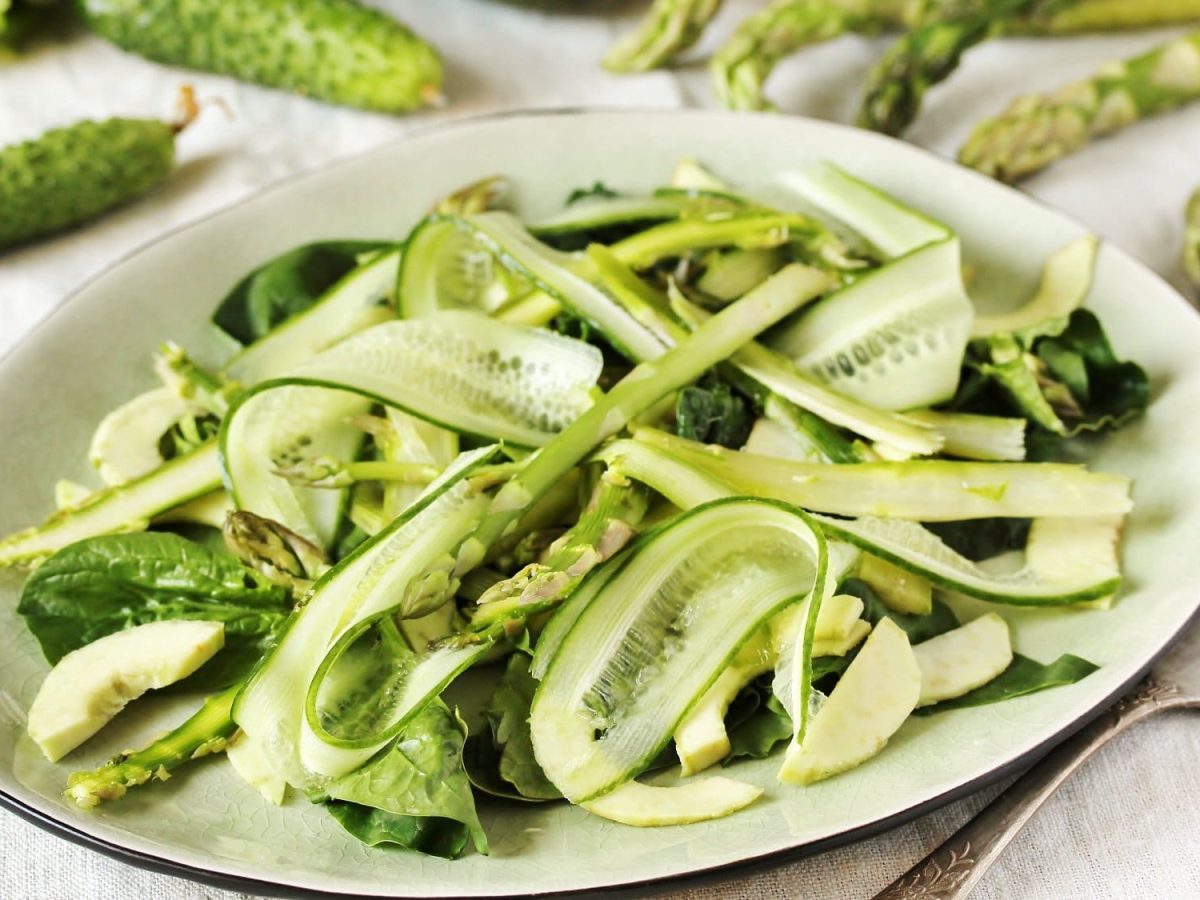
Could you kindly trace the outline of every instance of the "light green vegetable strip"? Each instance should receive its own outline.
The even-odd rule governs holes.
[[[1081,466],[1050,463],[985,463],[933,460],[832,465],[800,463],[704,445],[645,427],[635,428],[635,440],[660,449],[743,493],[780,499],[807,509],[846,516],[872,516],[929,521],[951,521],[971,518],[1060,516],[1077,517],[1120,515],[1130,511],[1129,480],[1120,476],[1089,472]]]
[[[1200,190],[1197,190],[1190,199],[1187,207],[1185,229],[1185,240],[1183,258],[1184,271],[1194,287],[1200,290]]]
[[[640,364],[531,459],[524,469],[500,490],[475,535],[462,547],[459,571],[469,571],[481,562],[489,548],[503,533],[534,502],[605,439],[616,433],[663,396],[693,381],[771,325],[827,290],[834,281],[828,273],[798,265],[790,265],[698,328],[691,338],[654,360]]]
[[[1083,304],[1092,284],[1099,243],[1095,236],[1087,235],[1069,243],[1050,256],[1045,262],[1039,287],[1033,297],[1020,308],[1010,313],[976,317],[972,327],[971,337],[975,338],[1014,332],[1037,326],[1049,320],[1064,319]]]
[[[1048,94],[1018,98],[1002,116],[979,123],[959,153],[959,162],[1005,181],[1016,181],[1081,148],[1094,138],[1120,130],[1144,118],[1200,99],[1200,32],[1171,41],[1149,52],[1123,62],[1112,63],[1089,78]]]
[[[388,461],[384,460],[344,461],[325,456],[302,460],[284,467],[272,469],[272,473],[303,486],[319,488],[342,488],[361,481],[383,481],[414,485],[426,484],[434,479],[441,469],[429,464]]]
[[[141,477],[91,494],[81,505],[55,513],[45,524],[18,532],[0,541],[0,568],[32,562],[76,541],[101,534],[144,529],[151,519],[168,510],[221,487],[221,472],[216,442],[210,441],[193,451],[170,461]]]
[[[987,461],[1021,461],[1025,459],[1025,440],[1027,421],[1023,418],[1015,418],[924,410],[905,413],[906,418],[934,430],[945,439],[941,450],[947,455],[967,459]]]
[[[722,0],[656,0],[637,30],[619,41],[604,58],[604,65],[609,71],[622,73],[647,71],[662,66],[696,42],[709,22],[722,6]]]
[[[210,697],[196,713],[179,726],[143,749],[125,753],[95,770],[75,772],[69,778],[65,798],[86,810],[107,801],[119,799],[131,788],[155,779],[161,781],[167,780],[173,770],[190,760],[224,750],[225,743],[237,728],[232,718],[233,702],[243,685],[238,683],[219,694]]]

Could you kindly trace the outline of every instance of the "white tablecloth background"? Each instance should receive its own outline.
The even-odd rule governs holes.
[[[81,34],[0,69],[0,146],[85,117],[166,114],[185,79],[204,97],[222,97],[233,117],[211,108],[179,140],[180,168],[164,189],[93,226],[0,257],[0,353],[7,349],[68,294],[100,269],[182,223],[226,206],[282,178],[450,119],[501,109],[621,105],[662,108],[712,104],[702,61],[671,72],[619,78],[603,74],[596,62],[613,38],[632,24],[642,4],[618,2],[616,11],[552,16],[476,0],[390,0],[385,7],[437,43],[447,57],[449,108],[432,113],[396,118],[328,107],[278,92],[155,66]],[[1055,797],[976,890],[979,898],[1066,898],[1200,897],[1200,727],[1185,714],[1171,714],[1136,729],[1110,746]],[[1200,180],[1200,108],[1192,108],[1106,140],[1024,185],[1031,194],[1069,213],[1182,287],[1178,261],[1182,204]],[[1079,77],[1105,61],[1156,44],[1162,33],[1045,41],[1016,39],[974,51],[952,83],[933,92],[910,140],[951,156],[975,119],[998,110],[1010,96]],[[996,792],[994,788],[877,837],[752,878],[739,877],[679,894],[688,897],[869,897],[950,833]],[[0,897],[75,900],[79,898],[233,898],[239,895],[131,868],[43,833],[9,813],[0,813]],[[844,121],[852,120],[864,75],[884,43],[851,38],[815,49],[782,66],[770,92],[788,112]],[[698,60],[759,2],[731,0],[695,56]]]

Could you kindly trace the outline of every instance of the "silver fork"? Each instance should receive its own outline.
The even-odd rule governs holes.
[[[963,900],[1014,838],[1058,787],[1099,749],[1131,725],[1163,710],[1200,706],[1200,626],[1191,627],[1181,640],[1138,686],[1106,712],[1046,755],[991,803],[901,877],[875,896],[874,900]]]

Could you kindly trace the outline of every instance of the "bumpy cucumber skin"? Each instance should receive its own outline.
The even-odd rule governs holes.
[[[436,51],[398,21],[352,0],[77,0],[91,29],[123,49],[156,61],[228,75],[258,84],[285,89],[333,103],[386,112],[406,112],[438,100],[443,68]]]
[[[173,167],[175,129],[169,124],[153,120],[115,118],[103,121],[87,121],[47,132],[39,138],[0,149],[0,249],[86,221],[147,192],[165,179]]]

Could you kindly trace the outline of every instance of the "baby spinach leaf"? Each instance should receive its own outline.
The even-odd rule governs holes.
[[[753,417],[746,400],[740,395],[733,392],[729,385],[722,381],[707,379],[698,384],[684,388],[678,394],[676,404],[676,432],[679,436],[704,443],[713,443],[735,448],[744,444],[753,423]]]
[[[172,533],[145,532],[92,537],[63,548],[39,566],[25,583],[18,608],[50,664],[100,637],[148,622],[172,619],[199,619],[225,622],[225,648],[186,682],[189,687],[211,689],[234,683],[263,655],[290,609],[289,593],[241,565],[233,556],[212,550]]]
[[[328,241],[301,246],[272,259],[249,274],[224,298],[211,318],[219,328],[243,344],[248,344],[260,338],[287,319],[309,308],[336,282],[357,265],[361,254],[386,246],[383,241]]]
[[[924,523],[924,526],[935,534],[954,551],[974,561],[985,560],[1009,551],[1022,549],[1026,546],[1031,520],[1015,518],[986,518],[970,520]]]
[[[915,710],[917,714],[926,715],[953,709],[985,705],[1059,686],[1078,682],[1100,668],[1096,664],[1071,654],[1064,654],[1052,663],[1044,664],[1017,653],[1008,668],[993,680],[960,697]]]
[[[335,807],[334,816],[357,837],[360,832],[376,838],[382,833],[395,836],[385,840],[410,846],[403,838],[411,833],[412,826],[402,820],[413,817],[449,820],[461,824],[480,853],[487,854],[488,844],[477,815],[473,793],[461,761],[466,729],[444,703],[437,701],[427,705],[391,746],[361,768],[333,781],[325,791],[330,799],[372,809],[388,815],[368,815]]]
[[[750,716],[738,725],[728,729],[731,750],[725,762],[740,758],[762,759],[769,755],[776,746],[791,739],[793,731],[792,722],[786,711],[774,696],[768,696]]]
[[[336,821],[355,838],[372,847],[391,844],[442,858],[453,859],[461,855],[470,838],[469,829],[463,824],[451,819],[402,815],[358,804],[334,800],[325,806]]]
[[[551,800],[560,798],[561,794],[546,777],[535,758],[529,724],[530,709],[537,682],[529,672],[530,657],[522,653],[514,653],[509,659],[504,675],[498,683],[485,708],[485,713],[491,727],[494,744],[499,750],[498,773],[503,780],[514,787],[521,796],[534,800]]]
[[[583,200],[612,198],[619,196],[618,192],[614,190],[602,181],[597,180],[589,187],[577,187],[570,192],[565,202],[567,207]]]

